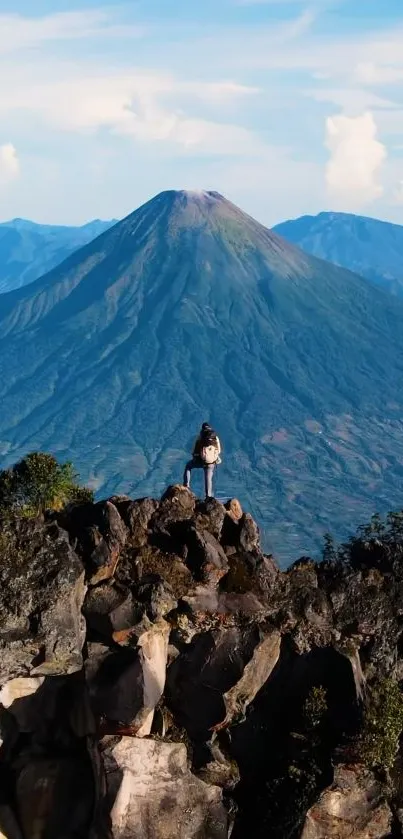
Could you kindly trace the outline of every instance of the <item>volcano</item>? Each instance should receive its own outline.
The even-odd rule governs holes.
[[[265,544],[285,563],[307,552],[318,554],[323,534],[330,529],[341,539],[374,512],[403,506],[403,303],[354,274],[306,254],[259,224],[216,192],[164,192],[66,259],[61,265],[30,285],[0,297],[0,449],[4,466],[33,450],[47,450],[74,462],[82,477],[103,495],[119,492],[158,495],[169,482],[181,480],[183,468],[201,421],[210,421],[220,434],[224,453],[216,484],[218,498],[230,497],[242,487],[241,500],[251,511],[264,530]]]

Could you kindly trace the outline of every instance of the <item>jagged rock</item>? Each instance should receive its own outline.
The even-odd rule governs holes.
[[[178,556],[172,554],[168,554],[154,547],[148,545],[143,548],[137,553],[136,558],[137,577],[140,582],[152,576],[158,577],[168,583],[175,598],[179,599],[187,594],[194,584],[191,572]]]
[[[156,575],[143,576],[137,591],[137,595],[139,602],[145,606],[147,616],[154,621],[167,615],[177,607],[177,601],[169,584]]]
[[[88,626],[95,630],[105,638],[110,639],[115,631],[131,628],[137,624],[141,617],[141,608],[137,603],[130,591],[114,584],[109,581],[98,586],[90,588],[86,596],[83,608],[83,612]]]
[[[242,519],[243,513],[242,507],[238,499],[234,498],[225,503],[225,508],[229,516],[234,522],[238,522]]]
[[[125,546],[127,538],[127,530],[115,506],[111,502],[107,501],[103,503],[100,501],[102,518],[101,535],[98,542],[95,538],[96,544],[89,557],[92,565],[96,567],[96,571],[91,578],[91,584],[94,585],[104,580],[109,579],[114,575],[120,556],[122,548]]]
[[[278,662],[280,654],[281,638],[279,632],[273,631],[255,647],[252,657],[245,666],[241,677],[237,683],[223,695],[226,712],[225,719],[219,724],[219,728],[226,726],[237,716],[243,717],[248,706],[253,700],[258,692],[267,681]]]
[[[82,649],[85,638],[85,624],[81,612],[86,590],[83,565],[69,543],[67,534],[55,522],[45,526],[40,520],[21,520],[14,525],[15,530],[4,528],[0,551],[0,685],[17,676],[71,673],[82,668]]]
[[[68,530],[70,537],[76,541],[79,554],[84,558],[88,575],[92,584],[94,585],[110,578],[114,575],[122,550],[126,543],[128,531],[116,507],[111,501],[107,500],[92,504],[72,505],[58,516],[60,523]]]
[[[200,586],[196,587],[191,595],[188,595],[182,599],[190,608],[194,615],[215,615],[219,618],[226,616],[236,616],[239,618],[252,618],[258,622],[262,621],[267,616],[267,605],[263,600],[259,600],[257,596],[252,592],[236,593],[228,593],[225,591],[220,591],[210,586]]]
[[[188,489],[180,485],[173,485],[168,488],[163,495],[158,508],[152,518],[152,527],[158,530],[162,530],[173,523],[185,521],[191,519],[194,515],[196,504],[196,496]]]
[[[302,834],[301,839],[387,839],[390,835],[393,814],[385,800],[383,787],[374,777],[372,773],[360,767],[350,768],[340,766],[335,769],[335,777],[333,785],[322,793],[317,803],[308,812]]]
[[[124,738],[112,748],[111,754],[116,768],[108,773],[108,782],[114,801],[111,816],[114,839],[174,839],[228,839],[228,815],[222,801],[221,789],[208,785],[193,775],[188,768],[186,748],[183,744]]]
[[[148,622],[132,629],[125,636],[129,646],[110,648],[100,644],[89,644],[89,655],[86,665],[86,674],[92,706],[97,717],[104,717],[110,721],[130,728],[139,736],[144,736],[150,733],[155,708],[161,698],[165,683],[169,630],[169,626],[165,621],[161,620],[153,624]]]
[[[150,520],[156,512],[159,506],[159,502],[150,498],[145,498],[135,501],[128,499],[123,501],[115,502],[118,510],[129,532],[129,537],[131,548],[139,548],[147,544],[149,531]]]
[[[220,580],[228,571],[228,560],[221,546],[214,536],[206,530],[198,531],[192,527],[189,532],[187,540],[188,550],[187,564],[190,569],[197,580],[212,585],[217,585]]]
[[[274,562],[270,557],[250,555],[235,549],[234,552],[228,557],[229,569],[221,584],[221,589],[229,594],[248,594],[253,593],[260,601],[268,606],[268,597],[270,597],[270,602],[273,603],[273,589],[277,584],[277,580],[279,572],[277,567]]]
[[[341,654],[345,656],[350,663],[353,675],[356,692],[356,697],[358,702],[362,702],[365,697],[366,680],[364,675],[360,658],[360,654],[358,649],[354,649],[351,642],[345,644],[335,643],[335,647]]]
[[[246,512],[243,516],[240,522],[239,529],[239,547],[244,551],[252,554],[260,549],[260,535],[258,526],[250,514]]]
[[[274,667],[278,657],[279,635],[272,636],[266,646],[267,662],[258,650],[256,660],[253,661],[254,652],[259,648],[264,637],[262,631],[256,627],[247,627],[243,629],[233,626],[227,629],[213,630],[196,635],[187,647],[170,666],[167,676],[166,694],[168,702],[178,721],[193,739],[209,739],[208,733],[215,728],[229,723],[231,714],[235,713],[239,705],[244,709],[263,684],[264,680]],[[236,687],[241,680],[241,685],[238,693]],[[250,666],[245,674],[245,668],[249,662]],[[245,693],[241,700],[243,688]]]
[[[198,530],[206,530],[215,537],[218,541],[220,540],[224,521],[227,513],[225,507],[217,499],[212,498],[205,501],[200,501],[196,503],[194,521],[195,528]]]
[[[35,743],[42,743],[60,738],[65,744],[74,742],[75,736],[80,738],[95,735],[95,722],[89,705],[86,687],[81,672],[68,677],[50,677],[34,679],[17,679],[2,688],[2,703],[17,724],[20,733],[31,734]]]

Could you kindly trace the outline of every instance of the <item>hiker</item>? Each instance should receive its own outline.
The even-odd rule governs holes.
[[[215,468],[221,461],[220,457],[221,449],[220,441],[217,434],[208,423],[204,423],[194,445],[192,458],[185,467],[184,480],[184,486],[190,488],[191,473],[192,469],[199,468],[204,468],[206,500],[213,497],[213,476]]]

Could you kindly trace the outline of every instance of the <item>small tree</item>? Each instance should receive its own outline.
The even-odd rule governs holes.
[[[322,552],[322,557],[325,562],[335,562],[337,559],[337,550],[334,538],[331,533],[326,533],[324,537],[324,544]]]
[[[35,452],[28,455],[13,467],[0,473],[0,509],[28,516],[38,515],[46,509],[59,510],[71,501],[84,502],[93,500],[93,494],[91,490],[78,484],[76,474],[71,463],[59,464],[55,457],[49,454],[39,452]]]
[[[399,742],[403,728],[403,697],[399,686],[393,679],[385,678],[372,687],[366,703],[362,729],[357,741],[356,748],[358,759],[372,769],[380,769],[388,772],[393,766],[399,749]]]

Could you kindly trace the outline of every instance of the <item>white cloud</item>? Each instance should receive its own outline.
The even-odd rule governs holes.
[[[0,181],[3,182],[11,180],[19,176],[20,170],[20,165],[16,149],[12,143],[6,143],[0,146]]]
[[[381,167],[387,156],[386,148],[377,138],[377,127],[372,113],[368,112],[356,117],[351,117],[341,114],[328,118],[326,122],[326,140],[325,144],[330,153],[330,157],[326,169],[326,181],[329,193],[334,201],[341,205],[346,209],[357,209],[379,198],[383,191],[379,178]]]
[[[353,74],[353,79],[362,84],[370,85],[382,85],[395,84],[403,80],[403,67],[388,65],[384,65],[376,64],[371,61],[366,61],[357,64]]]
[[[319,210],[326,200],[321,153],[321,132],[325,116],[340,110],[341,115],[329,121],[327,141],[331,153],[327,171],[328,192],[345,209],[380,195],[379,168],[386,153],[367,119],[374,119],[390,153],[382,177],[386,200],[391,200],[402,172],[392,166],[397,156],[393,148],[403,130],[403,103],[399,103],[399,89],[390,87],[403,74],[402,27],[376,29],[364,21],[362,29],[338,27],[335,14],[328,25],[323,11],[341,0],[260,0],[271,7],[266,23],[239,25],[239,10],[231,16],[231,9],[243,0],[221,0],[229,12],[223,25],[208,17],[208,8],[196,28],[190,10],[176,21],[168,10],[162,26],[156,17],[144,26],[136,25],[144,3],[31,18],[0,14],[0,76],[8,81],[0,87],[0,118],[5,138],[12,137],[24,162],[24,176],[12,189],[16,216],[24,212],[16,200],[40,204],[77,207],[74,187],[78,177],[88,198],[85,208],[80,200],[80,212],[99,214],[97,202],[121,216],[120,195],[130,208],[156,188],[180,186],[183,181],[226,191],[233,183],[250,212],[259,205],[261,218],[272,212],[275,217],[307,208]],[[147,32],[147,39],[130,42],[130,38]],[[12,203],[4,198],[5,213],[9,214]],[[277,185],[274,202],[271,187],[275,177]],[[313,25],[322,14],[320,29]],[[71,199],[53,198],[68,193]]]
[[[392,109],[396,108],[396,104],[391,100],[380,96],[367,89],[353,86],[347,87],[342,88],[324,87],[307,90],[304,94],[317,102],[330,103],[339,107],[350,115],[353,115],[371,109]]]
[[[258,89],[228,81],[220,82],[183,81],[167,74],[149,73],[140,70],[125,74],[84,75],[82,69],[76,78],[69,67],[58,80],[35,79],[35,70],[14,80],[14,87],[0,89],[0,112],[2,116],[18,111],[39,115],[48,127],[64,131],[91,133],[106,127],[112,134],[130,136],[141,142],[166,142],[188,149],[200,150],[206,154],[223,154],[228,155],[253,153],[263,145],[252,132],[238,125],[198,116],[200,102],[208,103],[221,114],[221,107],[224,102],[257,93]],[[183,110],[183,103],[191,99],[190,114]]]
[[[114,20],[108,12],[103,10],[85,10],[73,12],[65,12],[39,17],[32,18],[24,17],[18,14],[0,14],[0,54],[15,52],[27,49],[47,42],[86,39],[97,36],[105,36],[109,38],[119,37],[130,38],[144,34],[144,27],[129,25],[115,25]]]

